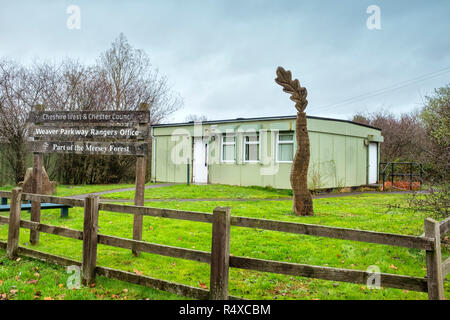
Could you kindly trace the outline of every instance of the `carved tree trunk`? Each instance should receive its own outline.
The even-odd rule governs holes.
[[[298,112],[297,115],[296,128],[297,148],[291,171],[290,179],[293,192],[293,210],[296,215],[313,216],[313,205],[312,198],[307,186],[307,180],[310,155],[310,145],[307,127],[307,122],[305,110],[308,103],[307,96],[307,92],[306,88],[300,86],[298,79],[293,80],[291,72],[286,70],[278,66],[277,73],[276,83],[282,86],[284,92],[291,94],[291,100],[295,102],[295,106]]]
[[[293,192],[293,212],[297,215],[313,216],[313,205],[312,198],[307,186],[307,180],[310,155],[310,144],[307,126],[306,113],[302,112],[297,112],[296,130],[297,148],[291,171],[290,179]]]

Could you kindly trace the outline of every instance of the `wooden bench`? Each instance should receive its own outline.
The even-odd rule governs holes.
[[[49,203],[41,203],[41,210],[57,209],[61,209],[61,217],[63,218],[68,217],[69,213],[69,208],[71,208],[71,206]],[[0,211],[1,212],[11,211],[10,210],[10,206],[7,202],[7,198],[1,198]],[[21,206],[21,210],[23,211],[27,210],[31,210],[31,203],[26,203],[28,204],[22,204]]]

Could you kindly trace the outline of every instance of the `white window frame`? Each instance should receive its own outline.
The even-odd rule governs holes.
[[[275,161],[276,159],[276,163],[292,163],[293,161],[294,160],[286,161],[279,160],[279,145],[282,144],[292,144],[293,146],[293,158],[295,155],[295,132],[290,131],[288,132],[278,132],[276,136],[276,147],[275,145],[276,151],[275,149],[276,156]],[[292,140],[279,140],[280,134],[292,134]]]
[[[221,146],[220,144],[221,149],[220,150],[221,156],[220,158],[222,163],[235,163],[236,161],[236,135],[234,134],[223,134],[221,137]],[[234,147],[234,159],[232,160],[224,160],[223,156],[224,158],[223,147],[225,145],[233,145]],[[224,142],[225,138],[229,138],[233,136],[234,140],[233,142]]]
[[[261,161],[261,138],[259,132],[254,132],[256,133],[248,133],[243,135],[243,162],[246,163],[260,163]],[[258,156],[259,160],[246,160],[246,147],[247,143],[249,145],[258,145]],[[249,142],[246,141],[246,137],[250,136],[254,136],[256,135],[258,139],[257,142],[253,141],[249,141]]]

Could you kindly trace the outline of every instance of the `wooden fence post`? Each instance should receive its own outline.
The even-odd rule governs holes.
[[[426,218],[425,221],[425,237],[434,238],[434,250],[426,250],[427,276],[428,292],[428,296],[430,300],[445,300],[443,281],[441,252],[440,229],[440,223],[430,218]]]
[[[42,190],[42,177],[43,157],[43,153],[33,153],[33,160],[32,183],[32,189],[34,194],[41,194]],[[31,221],[40,223],[40,219],[41,209],[40,201],[32,201],[31,210]],[[37,245],[39,242],[39,232],[35,230],[30,230],[30,243],[33,245]],[[35,105],[35,112],[44,111],[44,105]],[[36,141],[39,138],[35,138]]]
[[[136,181],[135,204],[137,206],[143,206],[144,204],[145,187],[146,163],[146,158],[142,156],[138,156],[136,164]],[[133,220],[133,240],[142,241],[143,223],[143,215],[135,213]],[[134,256],[139,256],[140,252],[132,248],[132,252]]]
[[[7,249],[7,256],[9,259],[13,259],[17,257],[20,229],[21,200],[22,190],[21,188],[14,188],[12,191],[12,195],[10,207],[10,213],[8,234]]]
[[[135,206],[144,206],[145,192],[146,168],[147,156],[137,156],[136,165],[136,177],[135,198],[134,202]],[[139,214],[134,214],[133,221],[133,240],[142,241],[143,224],[143,215]],[[149,104],[141,103],[139,107],[141,111],[149,111]],[[141,253],[134,249],[132,249],[133,256],[139,256]],[[145,126],[149,126],[146,123]],[[139,126],[142,128],[142,125]]]
[[[97,196],[90,195],[85,198],[84,211],[83,243],[82,272],[82,283],[85,285],[89,285],[95,282],[95,272],[97,256],[98,228],[98,217],[99,197]]]
[[[230,244],[231,209],[227,207],[216,207],[213,212],[212,239],[211,265],[210,282],[210,300],[228,300],[228,290],[229,268]]]

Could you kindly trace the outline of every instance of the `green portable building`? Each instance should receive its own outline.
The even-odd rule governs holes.
[[[284,189],[290,188],[290,172],[296,148],[295,126],[296,116],[280,116],[282,117],[240,118],[227,120],[165,124],[151,126],[152,138],[152,181],[163,182],[184,183],[188,181],[194,183],[226,184],[244,186],[267,186]],[[310,189],[318,189],[359,186],[377,183],[379,163],[379,145],[383,140],[380,129],[350,121],[309,116],[307,122],[310,140],[310,161],[308,177],[308,185]]]

